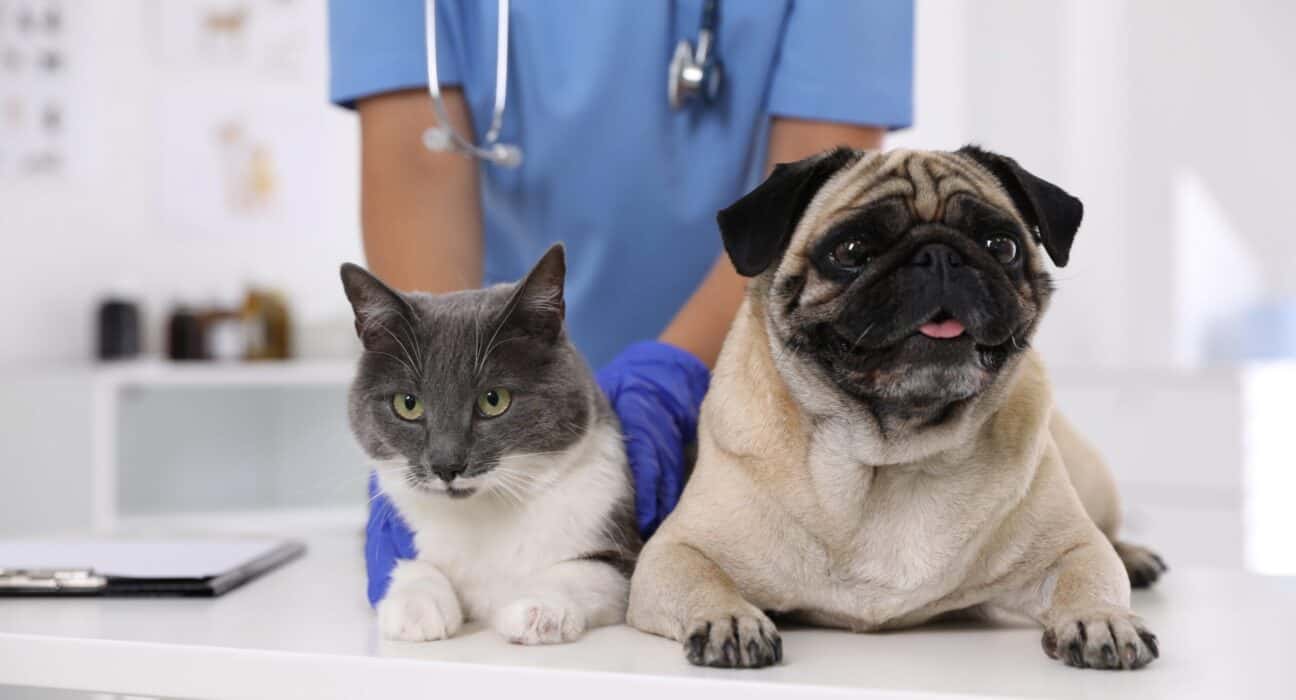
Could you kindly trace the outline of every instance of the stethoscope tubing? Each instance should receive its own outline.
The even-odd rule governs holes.
[[[454,149],[487,160],[498,162],[498,157],[493,148],[499,141],[507,97],[509,13],[509,0],[498,0],[496,82],[491,122],[483,140],[484,146],[478,146],[470,140],[459,134],[450,121],[440,87],[437,63],[436,20],[435,0],[425,0],[425,22],[428,80],[428,89],[440,130],[448,138]]]
[[[497,46],[495,90],[490,124],[480,146],[457,131],[451,123],[440,87],[437,57],[436,0],[425,0],[426,57],[428,80],[428,90],[438,124],[424,132],[424,146],[435,151],[455,151],[506,167],[515,167],[521,162],[522,152],[518,146],[500,143],[504,113],[507,103],[510,0],[497,0]],[[718,24],[718,0],[704,0],[700,21],[697,54],[707,65]],[[673,108],[678,108],[676,65],[672,59],[668,98]],[[702,76],[705,80],[708,66],[704,64]],[[684,48],[688,46],[687,42],[680,42]]]

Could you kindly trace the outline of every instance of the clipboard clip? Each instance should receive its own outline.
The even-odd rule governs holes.
[[[44,591],[91,591],[100,590],[106,587],[108,580],[106,576],[95,573],[93,569],[0,569],[0,592],[27,591],[35,590]]]

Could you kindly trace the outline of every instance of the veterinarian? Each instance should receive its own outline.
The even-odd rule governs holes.
[[[674,505],[682,488],[685,446],[696,434],[697,413],[726,330],[742,298],[744,283],[722,252],[714,214],[750,189],[774,163],[793,161],[836,145],[878,149],[887,130],[909,125],[912,117],[912,0],[770,0],[759,2],[689,0],[655,3],[530,0],[439,0],[429,24],[424,2],[330,1],[331,99],[360,115],[363,238],[369,268],[399,289],[442,292],[515,279],[554,241],[565,241],[569,258],[567,323],[571,337],[592,363],[622,422],[638,490],[638,523],[649,535]],[[409,534],[390,509],[374,506],[367,548],[371,600],[381,599],[394,558],[414,556]],[[436,46],[427,52],[429,29]]]

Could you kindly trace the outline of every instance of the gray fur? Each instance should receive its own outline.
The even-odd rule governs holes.
[[[552,454],[568,449],[595,427],[610,426],[619,431],[618,421],[583,358],[568,340],[563,324],[564,255],[561,246],[552,247],[523,281],[481,289],[441,294],[397,292],[360,267],[348,264],[340,270],[344,287],[355,313],[357,332],[365,348],[349,396],[349,420],[358,442],[372,459],[406,465],[405,481],[416,488],[436,478],[434,467],[450,463],[464,465],[463,478],[486,475],[508,456]],[[511,391],[511,407],[501,416],[485,418],[476,411],[477,398],[486,390],[501,386]],[[420,421],[407,421],[395,414],[392,397],[403,392],[421,397],[425,413]],[[633,497],[629,492],[610,516],[619,535],[634,534]]]

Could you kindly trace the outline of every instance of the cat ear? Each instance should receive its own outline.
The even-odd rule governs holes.
[[[551,246],[526,276],[519,283],[505,308],[503,324],[530,334],[548,338],[556,338],[561,332],[565,315],[564,286],[566,266],[564,246],[560,243]]]
[[[395,334],[405,332],[406,324],[394,323],[394,319],[403,318],[411,321],[414,317],[412,308],[401,294],[392,289],[371,273],[359,266],[351,263],[341,265],[340,274],[345,293],[353,309],[356,332],[366,350],[373,350],[384,344],[400,342]]]

